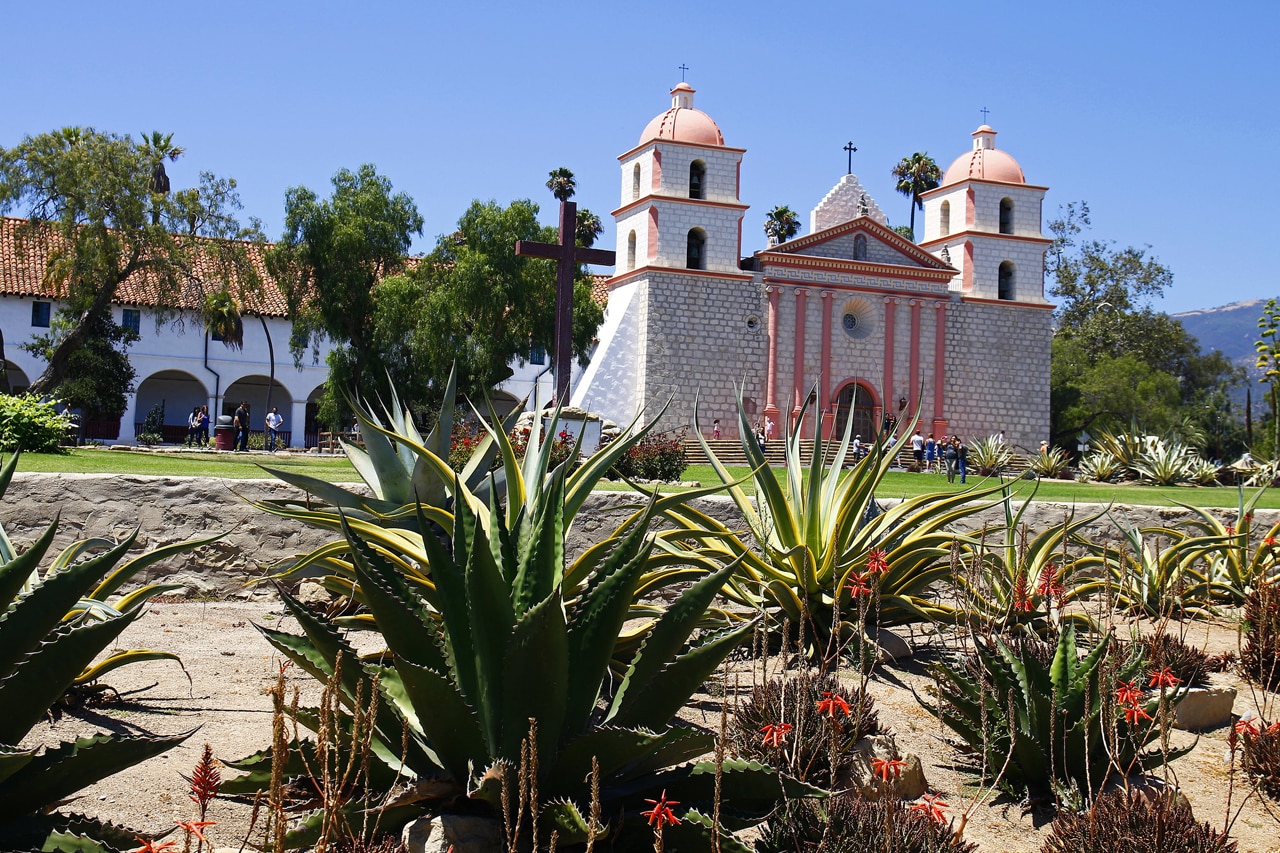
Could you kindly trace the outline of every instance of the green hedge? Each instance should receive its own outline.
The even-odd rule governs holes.
[[[56,411],[57,400],[45,401],[35,395],[24,394],[20,395],[0,395],[0,452],[10,453],[17,449],[29,452],[57,453],[61,451],[60,442],[67,435],[69,420]]]

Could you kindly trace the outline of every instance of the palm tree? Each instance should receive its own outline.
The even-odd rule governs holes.
[[[600,218],[588,209],[582,208],[577,211],[576,215],[577,219],[575,231],[575,236],[577,245],[588,248],[592,246],[599,235],[604,231]]]
[[[185,153],[184,149],[172,144],[173,133],[163,134],[158,131],[154,131],[149,134],[142,134],[140,149],[152,160],[152,193],[156,195],[169,195],[171,185],[163,164],[165,159],[175,161]],[[160,221],[160,206],[154,203],[151,216],[153,225],[158,225]]]
[[[565,167],[559,167],[551,171],[546,185],[556,199],[562,202],[566,201],[573,197],[576,191],[576,183],[573,173]]]
[[[787,206],[780,204],[767,213],[764,228],[766,234],[773,243],[782,243],[791,239],[800,231],[800,222],[797,213]]]
[[[925,152],[917,152],[903,159],[891,170],[892,176],[897,179],[896,190],[911,199],[910,216],[910,229],[914,240],[914,216],[917,208],[923,210],[923,204],[920,198],[921,194],[938,186],[942,177],[942,173],[936,162]]]

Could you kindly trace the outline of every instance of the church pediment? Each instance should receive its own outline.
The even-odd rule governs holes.
[[[923,271],[945,271],[954,273],[953,269],[925,250],[869,217],[864,216],[778,245],[758,253],[761,259],[769,263],[785,265],[790,258],[795,260],[821,258],[839,262],[873,265],[877,267],[900,267]]]

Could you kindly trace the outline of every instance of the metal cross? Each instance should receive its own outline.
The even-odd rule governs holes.
[[[682,71],[682,82],[686,81],[685,80],[685,75],[689,68],[688,66],[682,63],[682,65],[677,68]]]
[[[843,148],[848,154],[847,174],[852,174],[852,153],[854,153],[858,150],[854,145],[852,141],[849,141]]]
[[[556,403],[567,406],[570,393],[570,381],[572,338],[572,310],[575,272],[578,263],[613,266],[615,262],[615,252],[576,246],[576,202],[562,200],[560,209],[559,238],[557,244],[518,240],[514,251],[517,255],[552,259],[557,262],[557,278],[555,324],[554,374],[556,382]]]
[[[987,124],[987,116],[990,111],[984,106],[980,111],[983,114],[984,118],[983,117],[984,124]]]

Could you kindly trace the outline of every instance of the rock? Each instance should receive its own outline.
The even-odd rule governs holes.
[[[917,799],[929,790],[920,758],[912,754],[902,755],[897,746],[895,738],[890,734],[867,736],[854,744],[853,777],[848,786],[864,799],[875,799],[890,790],[902,799]],[[907,764],[900,771],[897,779],[886,783],[873,773],[873,760],[877,758],[887,760],[903,760]]]
[[[299,602],[308,605],[327,605],[331,600],[331,596],[328,590],[319,582],[312,580],[305,580],[299,586],[296,597]]]
[[[913,650],[908,641],[899,635],[887,629],[882,628],[877,633],[876,642],[879,650],[878,662],[882,664],[906,659],[913,656]]]
[[[1225,686],[1213,686],[1206,688],[1191,688],[1177,703],[1174,709],[1174,728],[1192,731],[1206,731],[1227,725],[1231,722],[1233,705],[1237,694],[1236,688]]]
[[[402,844],[406,853],[447,853],[449,845],[439,825],[439,819],[435,818],[422,817],[411,821],[405,825],[402,831]]]
[[[454,853],[501,853],[503,846],[502,822],[496,819],[471,815],[443,815],[440,819],[443,826],[443,841],[449,845]]]
[[[1149,802],[1153,802],[1160,798],[1173,798],[1177,803],[1191,806],[1190,802],[1178,787],[1169,785],[1162,778],[1150,776],[1135,776],[1127,778],[1113,776],[1107,783],[1104,789],[1108,791],[1118,788],[1126,788],[1132,792],[1136,792]]]

